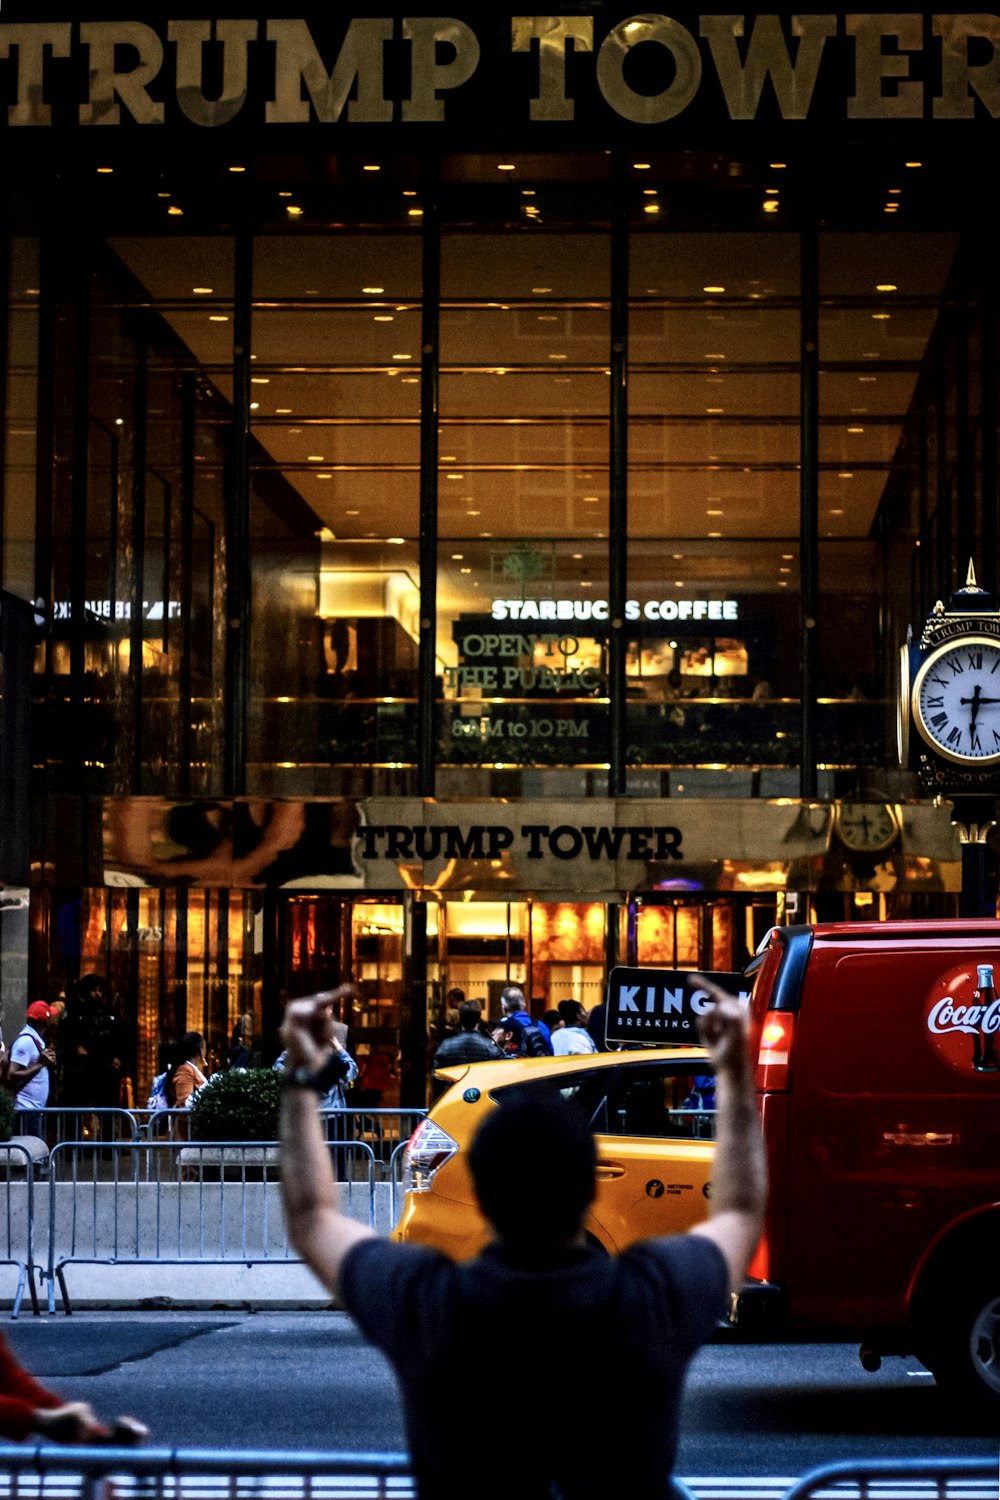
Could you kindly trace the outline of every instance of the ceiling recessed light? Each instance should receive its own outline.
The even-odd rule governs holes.
[[[488,531],[484,531],[479,533],[481,538],[491,538],[493,534]]]
[[[316,463],[325,462],[325,457],[321,455],[320,456],[314,455],[309,455],[307,461]]]
[[[675,580],[675,586],[679,588],[683,588],[684,584],[682,580]]]
[[[112,167],[98,167],[96,170],[98,174],[103,175],[112,174],[114,170]]]
[[[466,511],[467,516],[477,516],[481,514],[480,510],[473,508]]]
[[[270,383],[270,377],[251,377],[251,384],[262,385]]]
[[[405,543],[405,538],[401,537],[388,537],[386,540],[388,544],[397,545],[401,545]]]
[[[763,211],[766,213],[773,214],[779,211],[780,206],[777,200],[772,198],[767,200],[763,205]]]
[[[766,188],[765,191],[766,196],[778,196],[780,191],[779,189],[775,188]]]
[[[773,170],[779,170],[786,169],[787,165],[785,162],[769,162],[769,168]]]
[[[515,163],[497,163],[497,169],[506,172],[515,170]]]
[[[844,512],[842,507],[831,507],[829,513],[836,516],[842,515]]]
[[[725,287],[720,285],[706,285],[702,288],[704,292],[710,294],[721,294],[725,292]]]
[[[839,471],[837,477],[846,480],[853,479],[853,472],[849,471]]]
[[[794,554],[782,554],[781,556],[783,561],[789,561],[794,560]]]
[[[717,539],[721,538],[723,534],[719,531],[709,531],[707,535],[709,539]]]
[[[279,190],[278,195],[281,199],[290,198],[292,195],[291,191]]]
[[[865,430],[862,426],[850,426],[846,429],[849,434],[863,434]]]
[[[380,286],[367,286],[362,288],[363,294],[372,295],[380,294],[384,292],[384,288]]]
[[[451,554],[451,559],[454,560],[460,561],[464,560],[464,554]]]
[[[303,215],[303,210],[300,206],[289,204],[286,207],[286,213],[292,217],[298,217]]]
[[[331,480],[334,476],[330,473],[319,473],[314,476],[317,480],[326,481]]]
[[[779,573],[786,574],[790,573],[791,569],[787,567],[779,567]]]
[[[600,497],[589,495],[581,497],[584,503],[600,503]]]
[[[922,162],[913,160],[915,161],[906,161],[903,165],[907,168],[914,169],[922,167]]]
[[[580,553],[575,553],[571,555],[573,560],[582,560],[584,554]]]
[[[536,196],[536,190],[522,189],[521,191],[521,195],[524,196],[532,197]]]
[[[169,216],[183,216],[183,210],[175,205],[171,205],[167,211]]]
[[[706,513],[709,516],[721,516],[724,511],[720,508],[707,508]]]
[[[354,516],[358,515],[360,513],[358,509],[345,509],[345,515]]]
[[[464,473],[453,472],[446,475],[447,479],[456,481],[460,481],[464,479]]]
[[[876,284],[876,290],[881,293],[887,293],[894,292],[898,289],[897,284],[887,283]]]
[[[461,574],[470,574],[472,570],[470,567],[464,567],[460,569]]]
[[[891,320],[891,314],[884,312],[877,312],[871,315],[873,320],[882,321]]]
[[[209,315],[209,321],[220,323],[224,323],[229,321],[228,315],[218,314],[213,315]]]
[[[250,403],[250,410],[255,410],[259,409],[259,402],[254,401]]]
[[[549,286],[536,286],[531,289],[533,294],[547,294],[552,292],[552,288]]]
[[[230,165],[228,169],[230,173],[238,174],[246,172],[246,167],[241,165]]]
[[[637,162],[633,164],[635,170],[649,170],[651,165],[649,162]]]
[[[275,408],[275,414],[282,415],[288,415],[292,414],[293,409],[289,408]]]
[[[393,360],[400,361],[409,361],[412,357],[411,353],[394,353],[392,356]]]
[[[901,196],[901,189],[897,188],[892,188],[887,190],[889,196]]]
[[[377,172],[381,170],[380,165],[376,164],[363,164],[363,170],[367,172]]]
[[[209,287],[199,287],[197,286],[192,288],[192,293],[196,295],[210,295],[213,293],[213,289]]]
[[[374,315],[373,321],[385,323],[394,321],[394,315],[390,314],[383,314],[381,315]]]
[[[723,408],[710,407],[712,408],[706,408],[706,414],[717,415],[725,414]]]
[[[423,209],[418,207],[408,209],[408,216],[415,217],[419,217],[423,215]]]

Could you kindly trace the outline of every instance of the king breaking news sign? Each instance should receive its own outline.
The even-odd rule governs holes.
[[[608,984],[606,1037],[609,1042],[650,1043],[661,1046],[680,1044],[698,1045],[697,1019],[712,1003],[706,991],[691,984],[692,972],[661,969],[615,967],[610,974]],[[709,976],[714,984],[746,1005],[750,997],[750,985],[739,972],[712,972]]]

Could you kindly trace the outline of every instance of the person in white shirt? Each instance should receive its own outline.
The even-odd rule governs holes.
[[[553,1054],[557,1056],[578,1055],[596,1053],[597,1047],[586,1029],[587,1013],[583,1005],[577,1001],[570,999],[559,1002],[557,1009],[565,1024],[552,1033]]]
[[[41,1134],[42,1117],[36,1112],[44,1109],[48,1102],[51,1084],[51,1072],[56,1062],[55,1050],[47,1041],[47,1033],[58,1018],[59,1012],[45,1002],[37,999],[27,1007],[25,1026],[10,1048],[9,1079],[18,1088],[13,1102],[18,1116],[17,1134]]]

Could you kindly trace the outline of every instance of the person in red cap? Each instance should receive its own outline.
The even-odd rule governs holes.
[[[17,1134],[42,1134],[42,1117],[37,1113],[48,1104],[51,1085],[51,1072],[56,1062],[56,1050],[46,1040],[60,1012],[43,1001],[36,1000],[27,1007],[25,1026],[11,1046],[8,1077],[10,1086],[16,1089],[14,1103],[18,1118]]]

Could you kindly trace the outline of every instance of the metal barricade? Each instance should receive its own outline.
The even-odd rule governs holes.
[[[57,1281],[65,1311],[71,1311],[64,1270],[71,1263],[98,1265],[180,1265],[298,1263],[287,1238],[281,1206],[277,1143],[159,1141],[102,1145],[67,1141],[54,1147],[50,1156],[48,1247],[46,1273],[48,1311],[54,1312]],[[372,1147],[363,1141],[329,1143],[344,1212],[375,1227],[376,1160]]]
[[[17,1319],[26,1289],[30,1291],[33,1312],[37,1315],[40,1310],[35,1283],[33,1249],[34,1209],[34,1162],[30,1150],[24,1146],[10,1142],[0,1144],[0,1169],[7,1187],[3,1197],[5,1209],[0,1241],[0,1263],[17,1267],[18,1277],[10,1318]]]
[[[845,1461],[820,1466],[808,1472],[786,1492],[784,1500],[879,1500],[891,1496],[893,1500],[994,1500],[1000,1491],[998,1456],[960,1458]]]
[[[234,1500],[235,1496],[264,1497],[268,1500],[379,1500],[408,1500],[415,1492],[408,1455],[395,1453],[289,1451],[279,1450],[238,1451],[190,1449],[70,1448],[39,1446],[0,1450],[0,1498],[27,1500],[102,1500],[111,1494],[118,1500]]]
[[[400,1453],[263,1450],[249,1452],[209,1449],[64,1448],[40,1445],[0,1451],[0,1500],[102,1500],[111,1495],[116,1500],[256,1500],[388,1500],[408,1500],[416,1494],[409,1455]],[[672,1480],[673,1500],[696,1500],[692,1492],[681,1480]],[[475,1494],[475,1479],[470,1479],[470,1494]]]
[[[371,1146],[384,1176],[399,1145],[405,1144],[418,1124],[426,1115],[427,1111],[422,1109],[358,1109],[349,1107],[344,1109],[323,1111],[321,1116],[326,1137],[330,1141],[362,1141]]]
[[[137,1120],[132,1112],[121,1108],[66,1108],[56,1106],[39,1110],[29,1109],[15,1112],[15,1134],[29,1134],[42,1139],[50,1147],[64,1141],[81,1141],[111,1144],[120,1141],[131,1141],[140,1139],[140,1128]],[[31,1128],[21,1131],[20,1125],[25,1124]],[[19,1120],[20,1115],[27,1117],[24,1121]]]

